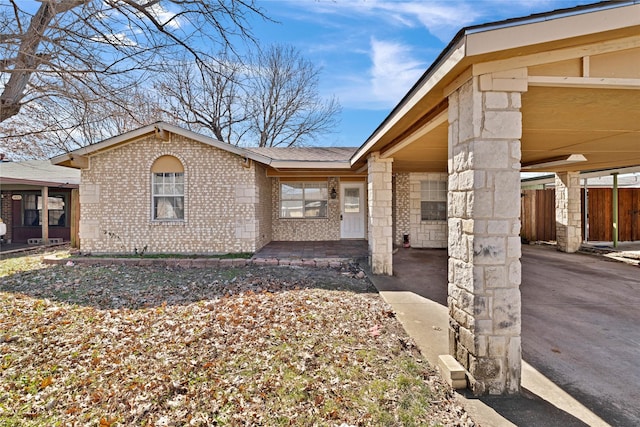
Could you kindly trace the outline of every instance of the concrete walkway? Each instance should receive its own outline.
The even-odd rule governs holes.
[[[540,281],[554,284],[566,290],[566,298],[577,298],[585,292],[593,294],[590,290],[572,286],[575,282],[586,283],[579,275],[586,275],[591,283],[609,283],[609,287],[631,290],[632,295],[639,298],[640,286],[638,267],[604,261],[602,257],[590,255],[558,253],[553,247],[525,246],[523,250],[523,348],[522,395],[507,397],[475,397],[465,392],[456,394],[466,409],[481,426],[549,426],[553,425],[574,426],[640,425],[636,376],[640,377],[640,371],[636,365],[630,365],[633,356],[627,353],[639,349],[632,342],[640,337],[635,332],[617,354],[622,360],[614,361],[597,356],[600,344],[578,334],[576,340],[583,343],[576,350],[584,353],[582,359],[593,364],[586,363],[573,372],[568,365],[562,365],[556,360],[566,351],[568,357],[572,354],[570,341],[558,348],[538,342],[556,336],[563,340],[562,334],[573,331],[593,310],[593,306],[585,305],[569,325],[566,318],[549,316],[554,307],[562,312],[562,305],[571,306],[571,301],[562,300],[548,301],[540,300],[540,294],[546,292]],[[447,283],[447,250],[427,250],[401,249],[394,257],[394,277],[368,275],[382,296],[393,308],[409,335],[413,337],[424,356],[435,366],[439,354],[448,354],[448,311],[446,307]],[[624,319],[624,333],[616,335],[616,341],[629,335],[626,322],[640,322],[640,310],[635,310],[637,319]],[[618,393],[611,395],[610,390],[611,374],[618,383]],[[534,314],[550,322],[545,325],[533,322],[530,317]],[[587,393],[571,385],[592,382]],[[626,372],[631,378],[619,378],[615,372]],[[598,265],[599,274],[590,269],[592,265]],[[607,352],[612,343],[607,343],[601,351]],[[534,356],[537,348],[545,357]],[[553,370],[558,368],[567,375],[563,376]],[[608,274],[608,280],[602,282],[604,274]],[[567,268],[578,263],[579,268]],[[617,298],[614,303],[626,303]],[[617,279],[618,286],[610,285]],[[598,325],[588,324],[591,329]],[[566,271],[563,276],[557,271]]]

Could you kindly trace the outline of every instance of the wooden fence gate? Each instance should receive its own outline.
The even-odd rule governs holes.
[[[588,190],[589,210],[589,224],[588,239],[592,241],[613,241],[612,221],[613,191],[609,188],[591,188]],[[622,189],[618,189],[618,241],[636,241],[640,240],[640,189],[634,188],[626,188]],[[584,199],[582,205],[584,210]]]
[[[521,194],[521,237],[530,241],[547,241],[556,240],[555,207],[555,189],[547,189],[545,190],[524,190]]]
[[[530,241],[547,241],[556,240],[555,207],[555,190],[550,188],[545,190],[523,190],[521,194],[521,237]],[[589,207],[588,212],[589,222],[588,241],[613,241],[612,221],[613,190],[609,188],[588,188],[588,199]],[[618,189],[618,241],[640,241],[640,189],[635,188]],[[581,190],[581,203],[583,216],[584,214],[584,191]],[[583,239],[585,234],[585,224],[583,220],[582,233]]]

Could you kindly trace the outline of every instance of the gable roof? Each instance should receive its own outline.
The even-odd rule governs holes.
[[[11,184],[12,185],[47,186],[51,187],[74,188],[78,187],[80,180],[80,171],[60,166],[56,166],[45,160],[31,160],[27,161],[15,162],[0,161],[0,186]]]
[[[303,168],[318,169],[349,169],[351,165],[349,161],[357,147],[316,147],[294,148],[247,148],[235,146],[178,126],[163,122],[156,122],[85,147],[51,158],[51,164],[77,168],[87,167],[86,156],[90,156],[149,135],[153,134],[162,139],[168,139],[167,132],[183,136],[196,141],[237,155],[277,169]]]

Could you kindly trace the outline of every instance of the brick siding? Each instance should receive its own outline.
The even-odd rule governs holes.
[[[147,253],[196,253],[209,254],[233,252],[253,252],[270,240],[269,221],[265,221],[264,205],[270,206],[270,200],[261,200],[267,191],[263,187],[267,182],[263,167],[251,162],[249,167],[242,167],[242,157],[172,133],[170,141],[166,142],[151,136],[90,156],[90,168],[82,171],[82,183],[80,187],[81,218],[80,225],[81,249],[86,252],[99,253],[129,253],[146,247]],[[183,163],[185,184],[184,221],[152,221],[151,167],[156,158],[171,154]]]

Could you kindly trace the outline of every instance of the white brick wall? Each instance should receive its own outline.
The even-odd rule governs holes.
[[[272,186],[272,198],[273,202],[272,206],[273,241],[321,241],[340,240],[340,198],[333,199],[329,198],[326,218],[280,218],[280,179],[274,178]],[[339,195],[339,183],[337,178],[333,177],[328,178],[328,192],[334,187]],[[301,182],[306,180],[300,178]]]
[[[243,167],[241,157],[172,133],[169,142],[157,140],[151,136],[91,156],[89,169],[82,171],[80,238],[83,251],[95,253],[129,253],[147,247],[148,253],[202,253],[253,252],[270,240],[270,223],[263,207],[271,205],[270,200],[259,200],[270,194],[269,181],[265,176],[263,167],[252,162],[249,168]],[[151,164],[162,155],[176,156],[183,163],[185,175],[185,221],[151,221]]]
[[[421,214],[421,182],[429,180],[434,181],[447,181],[448,175],[444,173],[410,173],[409,178],[409,189],[410,211],[409,217],[410,223],[410,232],[411,246],[417,248],[446,248],[448,243],[447,236],[447,221],[423,221]]]

